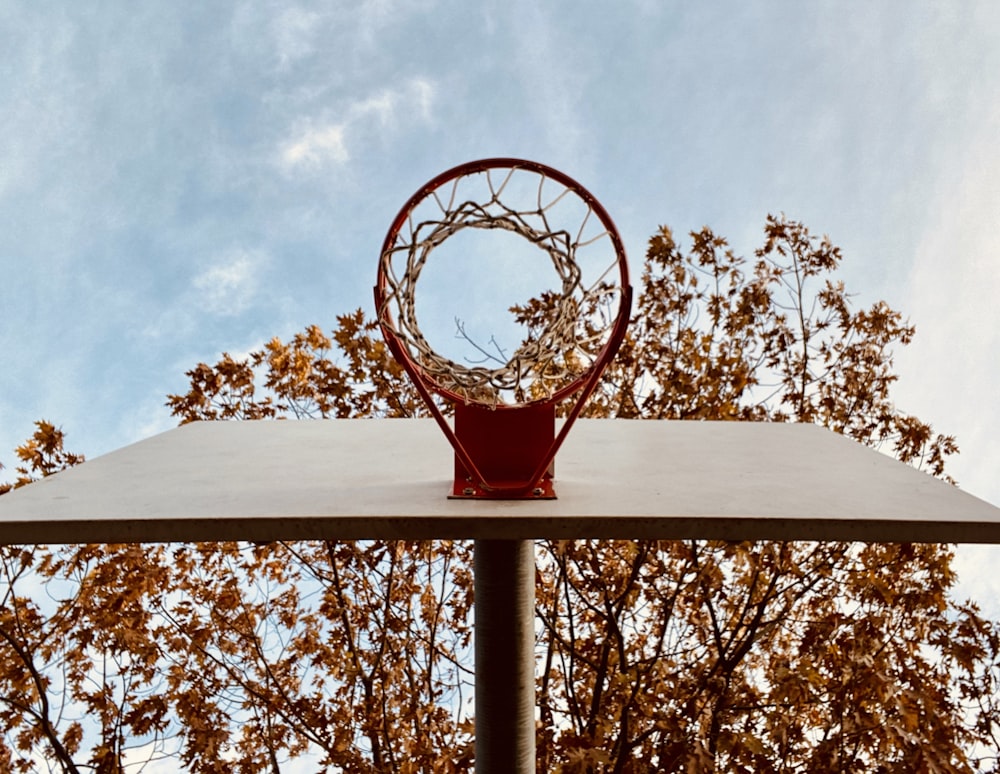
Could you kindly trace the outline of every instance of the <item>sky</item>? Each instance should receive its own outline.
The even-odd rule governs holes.
[[[1000,505],[1000,418],[994,385],[1000,382],[1000,258],[1000,5],[993,2],[742,2],[374,0],[360,2],[74,3],[7,1],[0,6],[0,461],[13,468],[13,451],[42,417],[64,428],[69,449],[93,457],[173,426],[164,396],[186,390],[185,370],[317,323],[330,330],[337,315],[360,307],[370,314],[378,251],[393,215],[420,184],[458,163],[493,156],[524,157],[553,166],[582,182],[613,215],[637,272],[649,237],[661,223],[681,235],[708,224],[746,256],[761,244],[766,215],[784,212],[843,249],[842,276],[860,306],[884,299],[918,327],[913,344],[897,353],[896,405],[957,438],[962,452],[949,468],[964,490]],[[962,547],[957,562],[962,588],[1000,614],[1000,581],[991,580],[1000,549]]]

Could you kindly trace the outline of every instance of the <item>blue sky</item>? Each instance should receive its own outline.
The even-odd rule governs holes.
[[[917,324],[917,340],[899,354],[898,406],[957,436],[963,452],[951,469],[966,491],[1000,504],[1000,415],[995,402],[1000,375],[997,299],[1000,295],[1000,6],[992,2],[579,2],[372,0],[368,2],[118,3],[0,3],[0,460],[12,467],[12,451],[43,417],[63,426],[71,448],[92,457],[171,426],[163,396],[185,388],[184,370],[316,323],[330,329],[336,314],[370,305],[377,253],[388,224],[403,201],[426,179],[460,162],[499,154],[531,158],[561,169],[592,190],[616,220],[636,269],[654,228],[667,223],[679,234],[709,224],[746,255],[759,245],[765,214],[783,211],[844,248],[844,279],[862,305],[883,298]],[[982,583],[994,549],[964,550],[959,568]]]

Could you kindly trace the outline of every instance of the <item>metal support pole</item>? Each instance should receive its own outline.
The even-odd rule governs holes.
[[[475,726],[475,774],[535,774],[534,625],[535,571],[533,541],[501,540],[476,540],[474,545],[475,639]]]

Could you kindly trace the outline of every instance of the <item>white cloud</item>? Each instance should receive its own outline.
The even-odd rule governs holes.
[[[380,41],[388,31],[408,24],[416,15],[433,11],[436,0],[363,0],[358,4],[354,4],[350,10],[351,24],[356,26],[358,43],[367,47],[378,46]]]
[[[526,96],[529,117],[540,126],[550,147],[558,148],[561,159],[572,160],[578,175],[588,156],[588,137],[592,136],[583,117],[582,105],[589,78],[593,75],[591,67],[579,53],[579,46],[566,31],[561,19],[542,5],[520,2],[516,12],[523,21],[513,41],[516,49],[511,58],[514,72]]]
[[[176,294],[164,297],[158,308],[160,313],[149,316],[147,324],[138,330],[139,336],[146,341],[169,342],[184,341],[203,330],[210,317],[217,322],[236,321],[238,326],[241,322],[238,318],[261,300],[259,292],[261,274],[268,265],[268,255],[262,250],[235,247],[218,251],[203,269],[192,277],[184,289]],[[188,364],[193,361],[188,359],[181,362]]]
[[[418,109],[421,119],[426,122],[430,122],[432,118],[432,110],[434,106],[435,98],[435,89],[432,83],[422,78],[417,78],[410,82],[409,88],[411,96]]]
[[[294,140],[286,144],[281,153],[282,164],[287,168],[296,167],[318,167],[329,161],[340,164],[346,162],[350,157],[345,143],[344,126],[334,124],[321,127],[307,129],[298,134]]]
[[[294,7],[285,10],[274,20],[273,31],[279,67],[286,68],[292,64],[307,57],[313,53],[315,48],[313,41],[323,17],[318,13]]]
[[[370,97],[352,104],[350,111],[350,119],[355,122],[371,117],[375,118],[383,128],[393,122],[396,105],[399,101],[398,95],[392,91],[386,90],[375,96]]]
[[[416,113],[423,122],[431,121],[435,94],[435,89],[432,83],[426,79],[417,77],[412,79],[401,88],[384,90],[377,94],[352,103],[349,108],[347,122],[350,126],[370,118],[375,119],[382,128],[396,126],[401,115],[406,120]]]
[[[343,165],[352,158],[351,147],[374,137],[394,136],[401,126],[411,127],[414,119],[426,124],[432,122],[436,91],[434,84],[425,78],[415,77],[398,88],[382,90],[352,101],[343,107],[335,118],[302,122],[293,130],[291,138],[282,144],[279,156],[279,165],[285,172],[302,171],[316,171],[330,165]]]
[[[256,292],[258,271],[263,262],[262,256],[258,253],[241,250],[237,250],[226,255],[194,278],[192,285],[199,305],[210,313],[223,316],[231,316],[241,313],[250,305]]]

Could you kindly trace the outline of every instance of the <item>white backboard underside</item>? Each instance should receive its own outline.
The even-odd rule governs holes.
[[[853,540],[1000,543],[1000,509],[888,457],[814,425],[712,422],[585,420],[576,423],[555,460],[556,501],[502,501],[448,500],[454,453],[433,420],[332,420],[195,423],[163,433],[0,497],[0,544],[38,543],[397,538],[402,539],[657,538]]]

